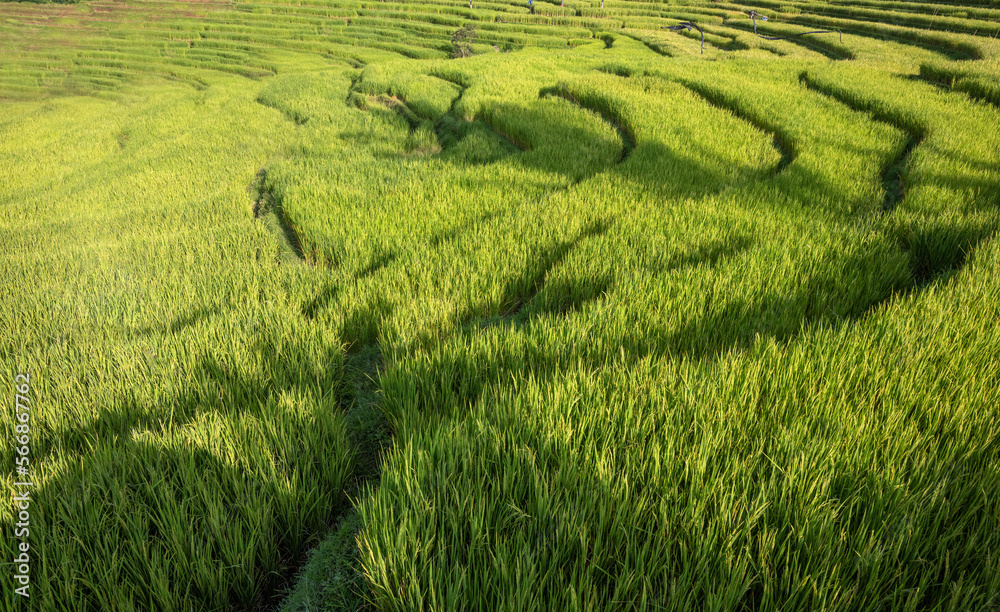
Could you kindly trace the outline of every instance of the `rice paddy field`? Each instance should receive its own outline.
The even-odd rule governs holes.
[[[755,0],[754,4],[700,0],[411,0],[85,0],[75,3],[0,2],[0,378],[3,390],[3,494],[16,496],[30,477],[30,536],[15,530],[24,518],[13,501],[0,507],[1,610],[75,611],[808,610],[1000,611],[1000,2],[996,0]],[[30,376],[30,428],[14,408]],[[30,588],[16,576],[24,542],[30,545]]]

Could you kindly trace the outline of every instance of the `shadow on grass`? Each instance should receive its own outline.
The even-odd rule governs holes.
[[[310,319],[315,317],[318,312],[328,306],[337,297],[343,286],[336,282],[330,282],[314,298],[302,306],[302,315]],[[367,265],[353,275],[353,282],[356,283],[372,276],[392,263],[398,258],[398,254],[394,252],[389,252],[376,257]]]
[[[797,289],[783,295],[769,293],[705,303],[704,311],[674,325],[648,325],[625,330],[612,352],[586,346],[555,346],[532,334],[531,322],[537,317],[563,317],[615,290],[614,278],[610,274],[596,278],[547,281],[550,274],[582,241],[604,235],[610,224],[600,219],[585,227],[574,239],[556,243],[506,284],[500,301],[503,311],[467,322],[439,345],[432,345],[427,358],[394,365],[386,379],[393,411],[458,412],[479,401],[487,386],[532,377],[545,380],[578,363],[597,370],[620,358],[625,366],[650,357],[710,361],[751,348],[764,337],[786,344],[813,327],[854,325],[897,297],[915,294],[964,264],[969,251],[994,234],[992,228],[945,221],[909,236],[907,250],[889,254],[908,257],[908,265],[882,275],[879,261],[869,254],[839,258],[829,269],[804,279]],[[375,299],[347,314],[347,336],[358,341],[357,355],[365,355],[379,331],[379,321],[393,310],[390,301]],[[665,272],[699,264],[713,268],[749,249],[753,240],[745,236],[726,242],[709,242],[657,271]],[[691,194],[707,192],[723,176],[682,159],[665,148],[647,147],[648,163],[686,165],[694,177],[686,188]],[[347,521],[330,545],[345,583],[354,584],[358,578],[351,566],[357,562],[348,536],[359,527]],[[489,214],[432,239],[436,245],[489,219]],[[850,271],[864,270],[876,282],[855,284]],[[510,342],[479,342],[484,333],[509,335]],[[365,269],[369,275],[387,264],[374,261]],[[748,593],[745,602],[759,602],[760,593]],[[350,588],[335,587],[338,593],[350,592]],[[544,538],[536,540],[535,546],[541,548]],[[545,122],[536,122],[538,129],[544,129]]]
[[[222,307],[218,305],[199,307],[184,315],[177,317],[171,322],[167,324],[152,326],[145,326],[130,332],[130,335],[144,336],[175,335],[200,322],[209,319],[222,312]]]
[[[34,576],[43,609],[128,610],[137,600],[155,609],[194,610],[271,610],[285,581],[305,559],[305,551],[331,523],[347,502],[342,492],[353,471],[353,452],[336,408],[343,363],[338,349],[317,353],[309,342],[291,342],[265,341],[254,352],[260,362],[236,367],[224,358],[206,354],[186,376],[187,391],[161,399],[129,397],[99,410],[98,416],[85,426],[59,433],[57,456],[51,448],[39,448],[40,456],[75,457],[34,493],[39,505],[46,509],[36,525],[48,559]]]
[[[922,239],[937,246],[935,258],[922,255],[921,248],[914,247],[907,253],[887,244],[883,259],[866,253],[841,259],[824,271],[803,280],[795,291],[782,295],[764,293],[754,298],[719,297],[718,305],[708,298],[702,312],[685,321],[641,320],[641,324],[625,328],[621,336],[604,340],[616,349],[608,354],[588,343],[554,346],[535,334],[531,323],[539,316],[565,316],[615,291],[612,277],[539,285],[539,277],[529,273],[520,285],[539,287],[522,298],[516,290],[509,290],[509,299],[524,299],[515,310],[471,320],[409,371],[399,368],[389,374],[389,387],[395,390],[387,403],[398,408],[402,406],[395,393],[405,394],[407,407],[424,411],[460,411],[478,402],[487,385],[513,380],[546,379],[577,363],[598,371],[615,362],[627,366],[648,358],[668,358],[710,361],[750,349],[766,337],[785,345],[815,326],[840,327],[857,323],[893,300],[912,297],[962,267],[969,252],[995,232],[943,225]],[[743,236],[727,243],[711,243],[664,268],[663,272],[698,265],[714,267],[748,249],[753,241]],[[503,342],[480,342],[483,333],[506,335]],[[894,261],[892,269],[883,267]]]

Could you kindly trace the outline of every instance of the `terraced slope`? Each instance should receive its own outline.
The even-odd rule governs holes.
[[[31,605],[44,610],[447,610],[456,609],[987,610],[1000,605],[1000,327],[1000,129],[999,4],[889,1],[714,3],[604,2],[161,2],[101,0],[76,4],[0,3],[0,274],[0,364],[4,381],[31,374]],[[472,56],[458,59],[456,31],[473,26]],[[0,553],[14,557],[18,538],[2,539]],[[11,534],[17,516],[4,506],[0,519]],[[6,466],[19,455],[9,443],[0,452]],[[4,416],[9,441],[24,432]],[[3,609],[24,609],[24,601],[4,598]]]

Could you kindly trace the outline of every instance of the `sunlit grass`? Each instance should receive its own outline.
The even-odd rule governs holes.
[[[1000,602],[1000,489],[998,315],[998,164],[995,40],[978,28],[1000,14],[994,5],[922,5],[862,0],[835,7],[810,1],[759,6],[773,35],[830,27],[840,34],[768,42],[755,36],[744,6],[723,3],[569,2],[385,2],[310,2],[0,4],[0,274],[0,368],[6,380],[30,370],[38,409],[33,418],[32,603],[43,610],[225,610],[290,609],[450,609],[981,610]],[[474,56],[449,60],[455,29],[475,25]],[[707,36],[688,36],[663,29],[684,19],[701,23]],[[16,540],[3,539],[0,552],[13,558]]]

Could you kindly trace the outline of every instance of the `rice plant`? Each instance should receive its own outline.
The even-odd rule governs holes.
[[[41,610],[990,610],[1000,602],[1000,358],[999,147],[995,1],[942,4],[885,1],[714,3],[621,0],[368,2],[361,0],[179,2],[83,0],[77,3],[0,2],[0,274],[0,369],[6,381],[31,372],[31,535],[0,539],[0,553],[12,560],[31,543],[30,605]],[[11,410],[4,417],[4,488],[16,493],[19,423]],[[0,509],[3,533],[15,534],[16,505]],[[18,595],[3,598],[2,610],[29,609]],[[16,587],[8,563],[2,585]]]

